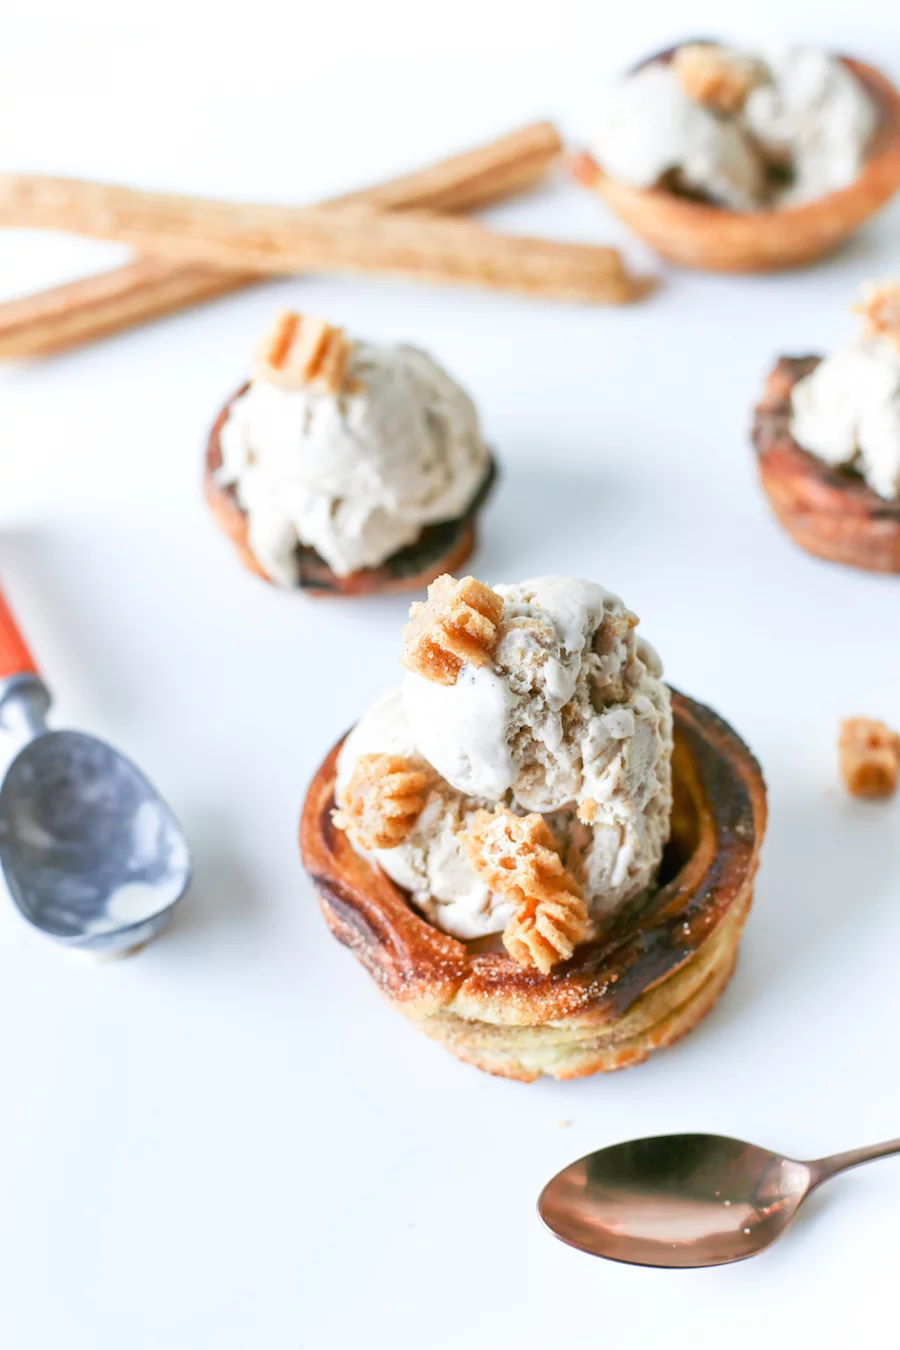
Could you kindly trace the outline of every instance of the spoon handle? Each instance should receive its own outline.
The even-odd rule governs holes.
[[[844,1171],[868,1162],[894,1155],[900,1154],[900,1138],[877,1144],[858,1148],[813,1161],[808,1164],[812,1177],[811,1188],[817,1186],[822,1182]]]
[[[38,675],[36,664],[0,589],[0,681],[19,674]]]

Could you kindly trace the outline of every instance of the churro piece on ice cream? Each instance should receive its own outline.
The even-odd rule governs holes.
[[[678,47],[673,58],[674,71],[685,93],[693,100],[726,115],[738,112],[743,106],[751,90],[766,80],[766,72],[760,61],[728,48],[709,43],[693,43]]]
[[[429,586],[426,601],[413,603],[410,609],[410,620],[404,631],[401,661],[406,669],[436,683],[447,685],[455,684],[463,665],[468,663],[479,668],[489,662],[498,637],[498,625],[503,612],[503,599],[470,575],[459,581],[444,574]]]
[[[348,833],[356,846],[363,849],[394,848],[407,838],[424,805],[429,773],[422,761],[396,755],[362,755],[356,762],[351,778],[340,795],[340,809],[333,814],[334,823]]]
[[[503,933],[504,945],[519,965],[532,965],[546,974],[558,961],[570,958],[577,943],[586,937],[591,929],[581,888],[564,867],[555,841],[542,815],[518,816],[505,807],[494,811],[478,811],[465,837],[466,847],[475,870],[486,880],[492,890],[511,899],[516,908]]]
[[[287,310],[281,310],[255,351],[254,378],[265,380],[283,389],[319,388],[334,395],[341,389],[352,345],[342,330],[331,326],[322,318],[306,316]]]

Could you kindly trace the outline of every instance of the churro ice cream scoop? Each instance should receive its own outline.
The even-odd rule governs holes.
[[[597,160],[610,175],[641,188],[664,186],[739,211],[788,206],[816,200],[851,184],[859,175],[877,123],[876,107],[860,82],[841,60],[815,48],[799,47],[768,53],[746,52],[716,43],[692,43],[679,46],[670,58],[652,60],[626,76],[605,97],[594,147]]]
[[[883,500],[900,500],[900,281],[887,281],[868,286],[859,309],[865,318],[860,334],[823,360],[792,388],[790,432],[799,445],[831,465],[853,466]]]
[[[435,556],[453,547],[492,474],[492,464],[471,398],[427,353],[409,345],[380,346],[363,340],[354,341],[322,320],[284,312],[258,348],[252,381],[229,405],[217,433],[218,462],[213,473],[214,486],[231,494],[245,520],[247,548],[261,571],[278,586],[302,585],[304,553],[313,555],[335,578],[344,579],[390,565],[432,530]],[[394,577],[422,584],[415,555],[400,558]]]
[[[348,737],[338,763],[338,803],[353,840],[353,821],[347,808],[359,796],[360,763],[376,754],[401,756],[408,770],[424,771],[428,778],[416,780],[419,807],[403,839],[386,849],[370,849],[391,878],[408,889],[434,923],[461,938],[506,931],[519,906],[501,866],[488,865],[476,840],[515,843],[516,819],[537,817],[544,823],[527,836],[557,850],[571,892],[584,896],[581,937],[591,935],[614,911],[653,884],[668,834],[671,805],[672,713],[659,659],[635,631],[638,620],[615,595],[594,584],[563,577],[546,577],[516,585],[487,587],[472,579],[441,578],[430,588],[428,601],[413,606],[402,657],[406,672],[401,689],[376,704]],[[489,829],[485,812],[500,821]],[[356,833],[357,844],[372,844]]]

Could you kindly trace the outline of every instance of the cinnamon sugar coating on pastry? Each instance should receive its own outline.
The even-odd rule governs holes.
[[[890,280],[879,283],[870,283],[865,287],[863,302],[853,307],[853,311],[862,315],[865,321],[864,328],[865,336],[875,339],[889,342],[900,351],[900,282]]]
[[[480,667],[489,662],[497,641],[504,608],[502,597],[470,575],[459,580],[444,574],[429,586],[426,601],[413,603],[410,610],[410,620],[404,629],[401,662],[406,669],[438,684],[454,685],[464,664]]]
[[[842,722],[839,744],[840,766],[846,789],[852,796],[869,799],[883,799],[892,796],[896,789],[900,767],[900,736],[882,722],[863,718],[853,718]]]
[[[714,44],[698,43],[679,47],[673,57],[674,70],[685,93],[694,101],[721,113],[734,114],[741,110],[751,90],[764,80],[765,73],[761,63]]]
[[[333,394],[340,392],[352,346],[342,330],[331,326],[322,318],[307,316],[282,309],[256,350],[254,366],[254,377],[286,390],[312,388]]]
[[[356,846],[365,850],[392,848],[402,843],[412,830],[423,808],[431,776],[423,761],[414,758],[389,754],[371,754],[358,757],[349,783],[340,795],[340,805],[333,817],[334,824],[348,834]]]
[[[502,936],[506,949],[519,965],[535,967],[546,975],[556,963],[570,958],[577,944],[587,937],[590,930],[587,908],[580,887],[562,863],[553,835],[542,816],[536,813],[521,817],[503,807],[493,811],[478,811],[465,835],[466,848],[475,869],[492,890],[512,901],[517,907]]]

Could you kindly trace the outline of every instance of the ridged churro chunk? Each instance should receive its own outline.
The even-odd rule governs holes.
[[[861,314],[865,321],[864,328],[866,336],[890,342],[900,350],[900,282],[889,280],[878,283],[869,283],[863,290],[863,302],[853,307],[855,312]]]
[[[334,394],[341,390],[352,345],[341,329],[332,327],[323,319],[282,309],[255,352],[254,376],[286,390],[294,390],[308,387]]]
[[[761,63],[714,44],[687,44],[677,50],[673,59],[674,70],[685,93],[694,101],[726,115],[737,113],[743,106],[751,90],[765,78]]]
[[[503,600],[497,593],[470,576],[457,580],[447,574],[439,577],[429,586],[426,601],[414,603],[410,609],[410,620],[404,629],[401,662],[405,668],[433,682],[445,685],[454,685],[464,664],[483,666],[490,661],[499,636],[499,626],[503,613]]]
[[[842,723],[839,741],[840,766],[846,789],[852,796],[871,799],[889,798],[895,792],[900,772],[900,736],[881,722],[863,718],[853,718]]]
[[[474,868],[492,890],[512,901],[517,907],[503,934],[504,945],[517,963],[548,973],[555,964],[570,957],[577,943],[583,940],[589,933],[588,913],[581,889],[562,863],[552,833],[541,815],[518,816],[505,808],[477,812],[463,838]]]
[[[339,808],[333,815],[334,824],[349,835],[354,845],[362,849],[388,849],[398,846],[407,838],[422,811],[431,776],[422,760],[391,754],[374,754],[359,756],[349,781],[340,795]]]

